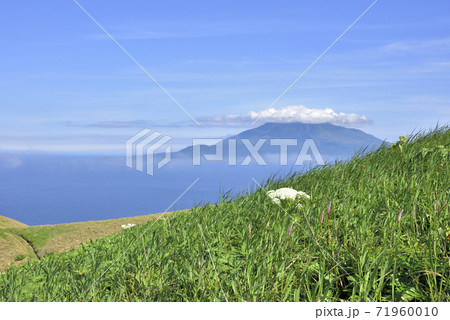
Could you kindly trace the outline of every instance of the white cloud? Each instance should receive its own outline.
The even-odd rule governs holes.
[[[430,53],[436,54],[441,53],[447,53],[450,49],[450,38],[443,38],[439,39],[423,40],[417,41],[403,41],[395,42],[385,45],[382,47],[386,52],[391,53],[404,52],[425,53],[429,54]]]
[[[134,121],[104,121],[91,124],[87,125],[89,127],[110,128],[122,128],[145,127],[151,124],[147,121],[143,120],[136,120]]]
[[[363,115],[359,115],[352,113],[336,113],[332,108],[316,109],[311,109],[299,104],[298,106],[287,106],[280,109],[271,108],[258,112],[252,111],[242,114],[236,114],[222,115],[214,117],[206,117],[200,118],[198,122],[202,125],[207,126],[220,126],[243,127],[251,125],[255,120],[259,119],[257,123],[259,125],[269,122],[286,123],[298,122],[315,124],[322,123],[327,123],[348,127],[357,127],[366,124],[371,124],[372,120]]]

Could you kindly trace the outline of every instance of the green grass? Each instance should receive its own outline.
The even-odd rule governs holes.
[[[15,257],[15,261],[20,261],[26,258],[27,256],[24,254],[20,254]]]
[[[119,235],[103,238],[66,253],[46,256],[40,261],[9,269],[0,278],[0,300],[5,301],[324,301],[450,301],[450,218],[448,201],[450,194],[449,164],[450,132],[445,126],[426,134],[416,135],[407,142],[390,147],[386,146],[368,154],[362,153],[345,163],[328,164],[300,175],[295,174],[283,180],[269,179],[263,188],[231,200],[226,194],[218,205],[206,205],[153,222],[126,230]],[[266,195],[265,191],[287,186],[307,192],[312,198],[301,207],[285,206],[288,214]],[[291,217],[297,221],[290,235]],[[331,201],[330,217],[326,209]],[[322,211],[325,218],[321,224]]]
[[[123,231],[122,224],[130,223],[140,225],[159,218],[159,214],[147,215],[99,221],[90,221],[52,225],[34,226],[27,226],[17,221],[6,217],[0,216],[0,272],[12,265],[17,265],[16,255],[26,252],[31,260],[40,258],[48,254],[65,252],[79,247],[84,243],[95,240],[99,238],[117,234]],[[170,216],[174,212],[170,212],[165,214]],[[21,263],[27,262],[21,259]]]
[[[7,239],[7,233],[0,229],[0,238],[5,239]]]
[[[38,248],[42,247],[46,244],[48,240],[53,238],[58,235],[66,233],[73,231],[72,227],[65,225],[56,225],[54,226],[42,226],[33,228],[29,228],[15,229],[14,231],[19,234],[31,244],[34,248]]]

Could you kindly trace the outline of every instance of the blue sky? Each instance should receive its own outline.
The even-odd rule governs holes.
[[[174,148],[189,144],[192,138],[207,137],[218,138],[249,129],[255,116],[263,115],[258,125],[272,120],[289,121],[299,119],[315,123],[331,119],[334,123],[359,128],[382,139],[393,140],[414,130],[432,128],[438,123],[450,123],[450,1],[379,0],[268,112],[263,113],[354,20],[372,4],[374,0],[310,1],[138,1],[84,0],[77,1],[202,125],[198,125],[152,81],[88,16],[73,0],[13,1],[5,0],[0,3],[2,15],[0,22],[0,150],[123,154],[126,140],[141,129],[150,128],[174,137]]]

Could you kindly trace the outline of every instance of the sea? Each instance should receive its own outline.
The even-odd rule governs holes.
[[[72,155],[0,153],[0,214],[29,225],[43,225],[111,219],[159,213],[191,208],[209,203],[218,203],[224,196],[232,198],[255,190],[270,178],[282,178],[296,172],[303,172],[314,166],[314,163],[305,163],[302,167],[291,164],[282,166],[276,162],[260,165],[253,162],[245,166],[238,164],[233,166],[223,162],[217,163],[212,162],[193,167],[192,161],[180,160],[171,162],[150,175],[126,166],[124,157],[112,156],[76,156]]]

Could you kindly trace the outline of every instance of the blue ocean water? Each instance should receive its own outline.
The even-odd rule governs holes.
[[[220,198],[220,194],[229,191],[233,194],[254,190],[258,187],[253,180],[264,183],[271,175],[284,176],[293,170],[292,166],[282,166],[275,164],[264,166],[253,164],[246,166],[230,166],[225,163],[210,163],[194,167],[190,161],[173,161],[151,176],[125,166],[125,159],[118,157],[38,155],[8,155],[0,157],[0,214],[17,220],[29,225],[54,224],[120,218],[191,208],[192,206],[217,202]],[[176,202],[177,198],[198,178],[197,182]],[[294,170],[303,170],[299,166]]]

